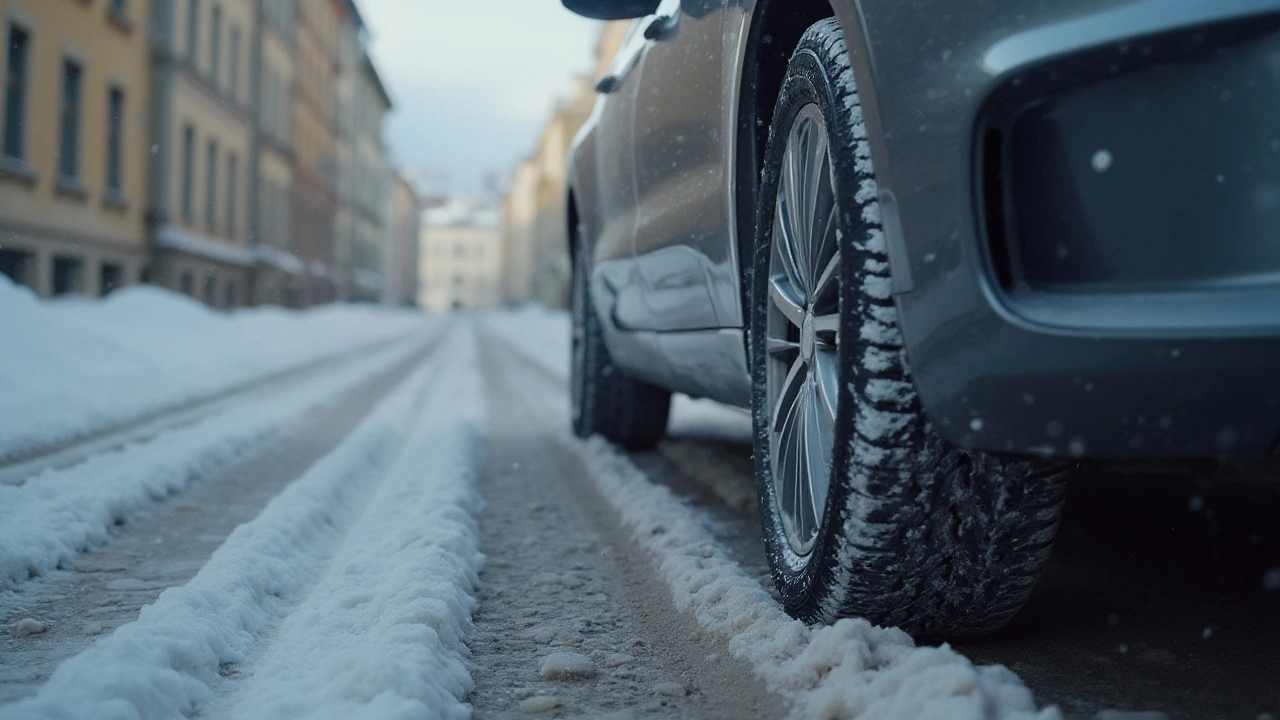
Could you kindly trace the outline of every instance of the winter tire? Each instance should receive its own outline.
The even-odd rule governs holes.
[[[857,616],[923,636],[962,637],[990,632],[1003,626],[1026,601],[1049,553],[1063,502],[1065,477],[1060,469],[952,447],[934,431],[917,398],[898,327],[868,145],[847,51],[835,19],[810,26],[792,57],[775,107],[763,169],[751,271],[751,348],[755,460],[763,533],[775,582],[788,612],[809,622],[828,622],[842,616]]]
[[[612,362],[604,340],[601,325],[590,299],[589,266],[582,243],[575,236],[571,294],[573,324],[571,358],[571,407],[573,428],[576,435],[583,437],[598,434],[629,449],[651,448],[664,435],[669,415],[670,391],[624,375]]]

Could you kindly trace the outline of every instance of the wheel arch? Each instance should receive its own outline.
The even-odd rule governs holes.
[[[848,48],[868,131],[872,138],[872,154],[878,177],[885,164],[873,78],[873,62],[869,52],[865,24],[857,0],[759,0],[752,9],[739,77],[735,148],[734,189],[736,236],[744,319],[749,305],[749,267],[755,228],[755,205],[760,173],[775,105],[790,58],[805,31],[816,22],[836,16]]]

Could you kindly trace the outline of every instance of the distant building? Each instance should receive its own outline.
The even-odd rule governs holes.
[[[572,96],[560,102],[541,134],[535,153],[517,165],[509,194],[504,198],[503,252],[505,269],[502,283],[504,299],[510,302],[533,299],[549,306],[565,306],[568,301],[570,263],[567,252],[567,166],[569,149],[573,139],[590,114],[596,100],[595,81],[606,73],[626,33],[628,20],[604,23],[596,49],[596,78],[576,77]]]
[[[394,305],[417,305],[419,286],[419,242],[422,210],[416,190],[410,180],[402,175],[397,175],[393,181],[391,196],[392,209],[390,226],[391,230],[385,265],[386,285],[383,302]]]
[[[146,257],[147,166],[149,157],[148,107],[151,94],[146,27],[150,2],[134,0],[121,9],[109,2],[53,2],[49,0],[4,0],[0,5],[5,51],[0,60],[6,82],[0,103],[0,272],[34,289],[41,297],[73,292],[99,295],[139,279]]]
[[[421,231],[419,265],[420,273],[419,306],[435,311],[483,309],[495,307],[502,302],[502,236],[498,211],[463,199],[454,198],[438,207],[426,210]]]

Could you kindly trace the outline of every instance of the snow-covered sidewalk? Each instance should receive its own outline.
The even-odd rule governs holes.
[[[0,344],[0,462],[33,449],[49,447],[209,397],[263,377],[417,332],[426,320],[421,313],[366,306],[334,305],[299,311],[265,307],[216,312],[189,298],[153,287],[134,286],[116,292],[102,300],[75,297],[39,302],[29,290],[0,275],[0,324],[4,329],[4,342]]]

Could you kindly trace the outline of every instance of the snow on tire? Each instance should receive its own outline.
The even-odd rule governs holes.
[[[829,622],[841,616],[864,617],[878,624],[901,627],[916,635],[958,637],[986,633],[1005,625],[1026,601],[1048,555],[1063,503],[1065,474],[1061,469],[954,448],[938,435],[923,412],[914,389],[897,320],[869,150],[848,55],[838,24],[832,18],[809,27],[792,58],[775,109],[762,177],[753,257],[751,318],[755,460],[764,536],[776,585],[789,613],[808,621]],[[802,553],[789,541],[773,476],[770,429],[777,425],[766,391],[766,322],[775,213],[783,159],[791,129],[803,111],[812,115],[815,105],[828,135],[830,178],[838,202],[839,304],[837,405],[825,503],[817,511],[817,526],[811,546]]]

